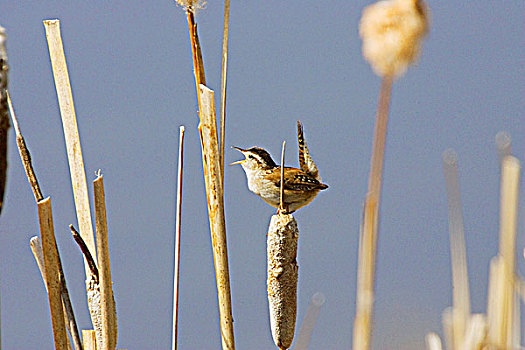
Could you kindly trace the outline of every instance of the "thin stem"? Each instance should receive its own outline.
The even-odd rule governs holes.
[[[16,140],[19,152],[27,177],[35,198],[37,202],[43,199],[43,196],[35,173],[32,164],[31,156],[20,130],[9,93],[8,92],[7,97],[9,110],[14,127],[16,136]]]
[[[99,275],[98,268],[86,244],[81,236],[78,232],[74,227],[74,226],[70,224],[69,227],[72,233],[72,235],[75,241],[79,246],[79,247],[83,254],[86,260],[92,275],[95,279],[95,283],[99,284],[98,283]]]
[[[381,183],[385,149],[387,125],[392,84],[393,80],[389,75],[382,78],[374,134],[367,196],[365,200],[362,227],[359,244],[357,295],[356,317],[354,323],[353,349],[365,350],[370,348],[374,292],[375,264],[377,244]]]
[[[227,76],[228,45],[229,35],[229,26],[230,4],[230,0],[225,0],[224,7],[223,43],[222,52],[222,62],[221,85],[221,117],[220,146],[220,160],[222,180],[222,187],[224,190],[224,161],[225,139],[225,129],[226,107]]]
[[[174,290],[173,299],[173,313],[172,336],[172,350],[177,350],[178,318],[179,285],[180,254],[181,223],[181,213],[182,197],[183,165],[184,139],[185,128],[181,125],[180,131],[178,163],[177,190],[176,215],[175,249],[174,256],[174,275],[173,286]]]
[[[280,202],[279,211],[283,211],[285,209],[284,204],[284,171],[285,153],[285,149],[286,141],[283,141],[282,147],[281,162],[281,171],[280,190]]]

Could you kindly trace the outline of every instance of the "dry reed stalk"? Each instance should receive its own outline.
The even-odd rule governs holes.
[[[318,292],[313,295],[311,299],[305,316],[302,323],[296,342],[294,346],[294,350],[307,350],[308,348],[312,333],[322,305],[325,303],[325,297],[323,293]]]
[[[93,183],[94,187],[94,197],[96,228],[96,240],[98,256],[99,280],[101,311],[101,327],[103,344],[97,344],[98,350],[110,350],[116,348],[118,331],[117,326],[117,322],[116,307],[112,287],[111,268],[109,250],[107,221],[103,175],[99,174]]]
[[[59,20],[45,20],[44,24],[55,83],[60,110],[65,138],[75,204],[76,211],[80,234],[85,242],[92,256],[96,257],[95,245],[89,203],[86,179],[77,124],[72,93],[62,41]],[[89,268],[85,260],[85,267],[86,279],[90,278]]]
[[[178,321],[178,312],[179,290],[179,280],[180,258],[181,221],[182,209],[182,189],[183,191],[182,183],[183,179],[184,145],[184,134],[185,130],[184,126],[180,126],[180,130],[179,145],[178,164],[177,187],[176,212],[175,242],[174,257],[174,268],[173,291],[172,337],[172,350],[177,350]]]
[[[519,188],[520,170],[520,164],[518,160],[512,156],[508,156],[503,159],[502,164],[501,189],[500,196],[500,242],[499,253],[496,265],[494,269],[500,271],[496,274],[491,263],[491,279],[490,283],[496,283],[496,286],[489,286],[489,292],[491,292],[488,309],[490,310],[488,322],[489,326],[488,341],[496,346],[511,348],[516,345],[512,343],[515,338],[513,331],[514,317],[519,317],[514,312],[515,261],[517,210]]]
[[[442,346],[441,341],[438,335],[437,334],[432,332],[433,333],[428,333],[426,337],[425,336],[426,349],[429,350],[442,350]]]
[[[95,331],[93,330],[82,330],[82,335],[84,342],[84,350],[97,350],[96,339]]]
[[[295,329],[297,306],[297,285],[298,281],[297,248],[299,232],[297,223],[293,215],[280,213],[272,216],[267,236],[267,287],[269,307],[271,331],[274,342],[279,349],[289,349],[293,341]]]
[[[485,316],[481,314],[473,314],[469,319],[467,325],[463,347],[461,348],[462,350],[481,349],[485,339],[487,327]]]
[[[38,202],[38,210],[40,229],[42,240],[42,246],[43,250],[46,279],[53,331],[55,349],[68,349],[67,344],[67,337],[62,302],[60,275],[58,265],[58,253],[54,233],[51,205],[51,199],[48,197]]]
[[[223,349],[235,349],[232,311],[226,235],[224,209],[224,196],[222,188],[221,171],[220,165],[214,97],[214,92],[201,83],[199,87],[200,99],[200,122],[198,127],[201,141],[204,176],[205,180],[210,227],[217,284],[222,342]]]
[[[496,134],[495,138],[495,142],[496,148],[500,162],[501,163],[506,156],[510,156],[511,154],[511,146],[512,140],[511,136],[507,132],[501,131]]]
[[[467,324],[470,318],[470,301],[465,242],[464,235],[464,230],[457,163],[457,155],[453,150],[449,149],[443,153],[443,167],[446,184],[448,203],[449,229],[453,287],[452,329],[453,349],[462,349],[464,346]]]
[[[65,278],[62,269],[59,255],[58,254],[59,262],[59,266],[61,285],[61,293],[63,305],[64,319],[67,320],[66,325],[73,340],[73,343],[75,350],[82,350],[82,344],[71,302],[65,281]],[[37,235],[30,239],[30,246],[32,251],[46,288],[47,293],[47,286],[44,262],[43,253],[41,242]],[[68,350],[71,346],[68,338]]]
[[[30,185],[37,203],[44,198],[43,196],[35,173],[32,164],[31,156],[20,130],[9,93],[8,92],[7,97],[9,110],[15,130],[17,145],[22,162]],[[61,288],[61,294],[63,303],[65,319],[67,320],[68,329],[72,337],[75,349],[81,350],[82,346],[74,313],[67,286],[65,277],[63,271],[60,255],[58,253],[58,267],[60,276]],[[45,275],[43,271],[43,264],[39,263],[36,255],[34,255],[45,282]],[[33,250],[33,240],[29,241]],[[70,347],[69,340],[68,338],[68,347]],[[40,244],[34,247],[38,248]]]
[[[418,58],[422,40],[428,31],[427,8],[423,1],[386,0],[377,2],[364,8],[359,27],[359,31],[363,42],[363,55],[370,64],[375,72],[382,77],[374,136],[368,187],[368,192],[365,200],[363,220],[360,235],[358,259],[358,274],[356,308],[356,316],[354,321],[353,342],[353,350],[365,350],[370,348],[372,316],[374,296],[374,286],[375,264],[378,229],[381,182],[389,105],[393,78],[401,76],[412,63]]]
[[[20,130],[9,93],[8,92],[7,98],[8,102],[9,110],[11,116],[15,131],[17,145],[24,169],[35,198],[36,202],[37,202],[43,199],[43,196],[35,173],[32,164],[31,156]]]
[[[225,0],[224,5],[224,13],[223,36],[222,56],[221,73],[221,120],[220,124],[221,128],[220,137],[220,155],[222,174],[222,186],[224,190],[224,160],[225,138],[225,130],[226,108],[227,75],[228,46],[229,32],[230,1],[231,0]]]
[[[353,348],[358,350],[370,348],[371,328],[374,293],[375,259],[377,246],[378,224],[382,171],[384,159],[387,125],[392,83],[392,77],[387,76],[382,79],[375,127],[367,196],[365,200],[362,228],[360,233],[358,259],[358,274],[356,308],[356,315],[354,323],[353,342]]]
[[[0,213],[2,211],[6,180],[7,170],[7,134],[10,126],[8,113],[8,75],[9,67],[7,61],[7,55],[5,46],[6,38],[5,29],[0,26]]]

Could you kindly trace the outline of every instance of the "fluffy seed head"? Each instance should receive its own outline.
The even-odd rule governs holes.
[[[383,0],[368,6],[363,11],[359,28],[359,32],[363,42],[362,52],[364,57],[371,65],[376,74],[383,76],[390,76],[397,77],[403,75],[410,64],[418,59],[422,40],[428,31],[428,17],[429,11],[427,5],[421,0]]]

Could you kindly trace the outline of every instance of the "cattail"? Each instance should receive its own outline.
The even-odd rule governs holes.
[[[371,5],[364,9],[360,23],[359,32],[363,42],[362,52],[365,58],[371,65],[376,74],[383,76],[402,76],[409,65],[415,61],[419,56],[422,39],[428,33],[428,15],[429,11],[425,3],[419,0],[384,0]]]
[[[267,237],[267,286],[270,316],[270,321],[272,336],[276,346],[282,349],[287,349],[291,346],[294,336],[297,306],[297,297],[298,267],[296,259],[297,253],[297,246],[299,233],[297,223],[294,217],[290,214],[284,214],[280,213],[272,216]]]

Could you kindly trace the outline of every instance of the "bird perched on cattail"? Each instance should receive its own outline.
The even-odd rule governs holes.
[[[318,170],[310,156],[303,136],[302,125],[298,121],[299,158],[301,169],[290,167],[284,167],[284,192],[283,201],[284,213],[292,213],[310,203],[317,195],[319,191],[329,187],[322,183],[318,173]],[[276,164],[269,153],[261,147],[254,147],[247,149],[237,147],[233,147],[245,155],[245,159],[233,163],[230,165],[240,164],[245,172],[248,182],[248,186],[250,190],[259,196],[267,203],[275,208],[279,208],[280,202],[281,167]]]

